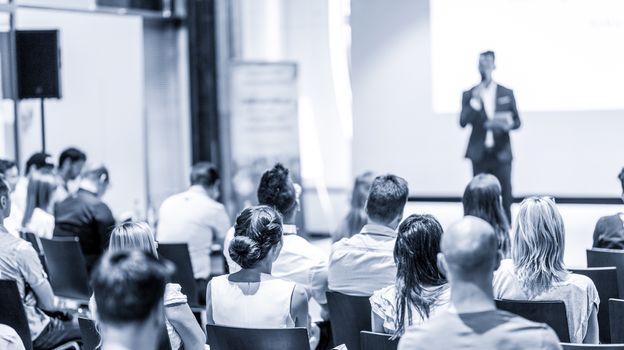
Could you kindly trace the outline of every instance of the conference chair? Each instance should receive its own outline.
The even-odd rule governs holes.
[[[608,300],[609,312],[610,323],[611,339],[612,343],[624,343],[624,300],[620,299],[615,299],[613,298]],[[607,301],[601,300],[601,303],[607,303]]]
[[[55,295],[60,297],[77,300],[83,304],[87,304],[92,292],[88,280],[88,275],[83,254],[77,237],[63,237],[65,238],[45,239],[40,239],[43,249],[48,270],[48,276]]]
[[[391,340],[391,335],[366,331],[361,331],[360,336],[361,350],[397,350],[398,344],[399,339]]]
[[[157,251],[160,257],[164,258],[170,261],[175,265],[176,269],[172,278],[172,282],[180,284],[182,293],[187,296],[188,304],[194,312],[200,312],[205,309],[205,305],[200,305],[198,301],[198,294],[190,256],[187,244],[165,244],[159,243]]]
[[[611,335],[609,323],[609,305],[607,301],[612,298],[618,298],[617,271],[615,267],[596,267],[592,268],[580,268],[570,269],[571,272],[589,277],[593,282],[598,292],[601,302],[598,311],[599,335],[601,343],[611,343]]]
[[[26,350],[32,350],[33,346],[28,321],[23,307],[22,300],[16,282],[12,280],[0,280],[0,323],[4,324],[13,328],[20,337]],[[54,350],[60,350],[71,349],[80,350],[79,344],[73,340],[57,346]]]
[[[273,350],[278,349],[301,350],[306,350],[310,348],[307,331],[306,328],[255,329],[221,326],[206,324],[207,338],[207,342],[210,346],[210,350],[229,350],[233,349],[240,350]]]
[[[94,321],[90,319],[84,318],[79,318],[78,320],[81,333],[83,341],[83,350],[96,350],[101,341],[101,337]],[[159,345],[157,350],[172,350],[171,347],[169,337],[165,326],[161,331]]]
[[[368,296],[352,296],[343,294],[338,292],[329,291],[326,293],[330,317],[333,340],[335,345],[345,344],[348,349],[360,349],[360,331],[371,331],[371,308]]]
[[[561,343],[562,349],[565,350],[624,350],[624,344],[583,344],[565,343]]]
[[[495,302],[498,309],[504,310],[515,314],[535,322],[546,323],[555,331],[561,342],[570,342],[570,337],[565,305],[563,301],[536,301],[497,299]]]
[[[619,298],[624,299],[624,250],[618,250],[597,248],[586,249],[587,263],[587,267],[616,267],[617,271],[618,292]]]

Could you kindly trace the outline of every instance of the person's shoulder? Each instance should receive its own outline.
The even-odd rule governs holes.
[[[499,267],[495,272],[495,274],[514,274],[515,269],[514,264],[512,259],[502,259]]]
[[[499,311],[500,315],[505,316],[507,320],[505,331],[508,337],[512,339],[516,343],[521,343],[529,345],[534,344],[529,348],[554,349],[559,349],[559,339],[552,329],[547,324],[531,321],[517,315],[504,311]]]
[[[444,344],[440,344],[444,337],[444,334],[449,334],[449,329],[448,318],[450,314],[447,310],[431,317],[424,323],[420,325],[411,326],[406,329],[404,335],[400,338],[398,349],[401,350],[407,350],[416,348],[420,349],[439,348]]]
[[[588,277],[584,275],[580,274],[573,273],[569,273],[567,277],[567,280],[569,284],[576,287],[586,291],[586,290],[591,289],[595,289],[595,285],[593,281]]]
[[[513,89],[507,87],[503,85],[497,83],[497,86],[499,90],[499,94],[504,95],[513,95]]]

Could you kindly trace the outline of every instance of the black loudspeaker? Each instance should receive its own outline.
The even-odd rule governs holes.
[[[18,99],[37,98],[61,98],[60,63],[59,30],[17,30],[16,35],[17,69],[18,81]]]

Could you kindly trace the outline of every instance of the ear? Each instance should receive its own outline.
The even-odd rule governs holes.
[[[444,256],[442,253],[438,253],[437,256],[437,264],[438,268],[447,279],[448,281],[448,271],[447,264],[445,260]]]
[[[3,196],[5,195],[1,196],[0,197],[0,207],[2,208],[6,208],[8,203],[7,196]]]

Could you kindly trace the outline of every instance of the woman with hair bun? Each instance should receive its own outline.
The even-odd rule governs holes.
[[[278,328],[309,327],[308,314],[308,297],[305,289],[292,282],[276,278],[271,275],[272,264],[279,255],[282,245],[282,219],[275,209],[267,206],[257,206],[243,210],[238,216],[234,227],[235,235],[229,246],[229,256],[243,269],[234,273],[213,278],[208,284],[206,297],[207,309],[207,320],[209,324],[248,328]]]

